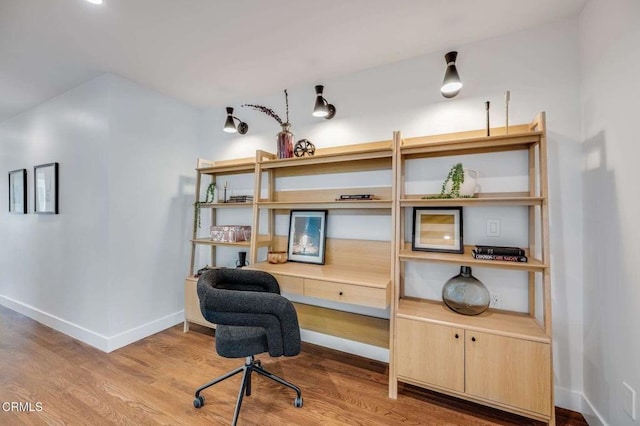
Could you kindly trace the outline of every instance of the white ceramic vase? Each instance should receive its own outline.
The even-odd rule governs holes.
[[[466,168],[464,168],[464,182],[461,184],[459,192],[461,196],[471,197],[475,195],[480,190],[477,181],[479,174],[477,170]],[[449,193],[451,192],[452,182],[448,181],[445,187],[446,192]]]

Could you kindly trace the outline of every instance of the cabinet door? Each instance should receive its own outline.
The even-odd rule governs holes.
[[[185,317],[187,321],[210,327],[215,327],[215,325],[207,321],[203,316],[200,309],[199,299],[197,293],[197,280],[189,279],[185,279]]]
[[[551,400],[550,345],[548,344],[476,332],[466,331],[466,379],[465,387],[468,394],[549,416],[551,407]]]
[[[461,329],[401,318],[397,319],[397,344],[396,349],[397,373],[399,377],[404,378],[461,392],[464,392],[464,331]]]

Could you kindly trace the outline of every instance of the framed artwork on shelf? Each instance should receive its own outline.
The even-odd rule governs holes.
[[[58,163],[50,163],[39,165],[34,167],[34,212],[40,214],[58,214]]]
[[[455,253],[464,253],[463,236],[463,224],[462,207],[415,207],[413,211],[412,250],[417,251],[425,251]]]
[[[20,169],[9,172],[9,212],[16,214],[27,214],[27,199],[26,195],[27,179],[27,173],[26,169]]]
[[[290,214],[290,221],[288,241],[288,260],[296,262],[319,264],[324,264],[325,260],[326,229],[327,217],[327,210],[292,210]]]

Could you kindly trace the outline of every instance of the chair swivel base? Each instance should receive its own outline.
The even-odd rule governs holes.
[[[299,408],[303,406],[303,400],[300,389],[296,386],[273,374],[263,369],[260,360],[255,360],[253,355],[245,358],[245,363],[243,366],[231,371],[226,374],[215,379],[197,389],[195,393],[195,398],[193,402],[195,408],[201,408],[204,404],[204,397],[199,394],[204,390],[243,371],[243,377],[236,404],[232,425],[236,425],[238,418],[244,395],[251,396],[251,374],[254,372],[277,382],[295,391],[297,396],[294,400],[294,407]]]

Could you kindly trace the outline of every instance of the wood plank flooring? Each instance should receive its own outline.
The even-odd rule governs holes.
[[[197,410],[192,405],[193,393],[198,386],[241,365],[243,360],[221,358],[215,353],[213,331],[193,325],[191,332],[183,334],[181,324],[108,354],[95,349],[6,308],[0,306],[0,425],[223,425],[231,423],[240,380],[238,375],[203,392],[206,399],[205,406]],[[259,376],[255,376],[252,395],[244,399],[238,425],[367,425],[465,425],[539,425],[535,421],[412,387],[401,385],[398,400],[387,399],[387,364],[304,343],[302,352],[298,357],[273,359],[266,356],[259,357],[265,368],[299,386],[303,391],[304,407],[293,408],[294,392]],[[557,425],[587,425],[579,413],[557,409]],[[22,411],[11,410],[11,402],[21,404]]]

